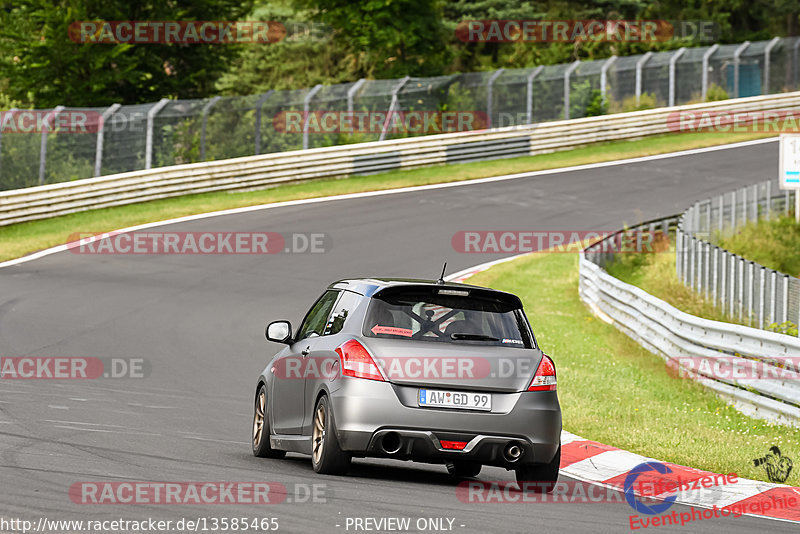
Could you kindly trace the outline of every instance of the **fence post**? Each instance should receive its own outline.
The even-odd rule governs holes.
[[[758,321],[759,329],[764,329],[765,309],[765,303],[766,281],[766,272],[765,267],[761,266],[759,270],[760,271],[759,280],[759,300]]]
[[[153,137],[154,119],[158,112],[169,103],[169,99],[163,98],[147,111],[147,120],[145,146],[145,169],[149,169],[152,167],[153,155]]]
[[[202,110],[201,136],[200,145],[200,160],[205,162],[207,121],[210,111],[222,96],[214,96],[210,101],[205,104]]]
[[[100,118],[100,122],[98,125],[94,172],[94,176],[98,178],[101,174],[103,152],[104,146],[104,138],[105,124],[122,105],[118,103],[115,103],[105,110]]]
[[[793,73],[794,85],[796,89],[800,83],[800,78],[799,74],[800,68],[800,64],[798,56],[800,48],[800,38],[793,44]],[[800,334],[800,327],[799,332]]]
[[[309,141],[308,130],[310,101],[317,92],[322,89],[323,85],[322,84],[318,84],[307,92],[304,98],[303,104],[304,108],[303,123],[303,149],[309,149]]]
[[[681,47],[674,53],[670,56],[669,63],[669,87],[668,106],[675,106],[675,85],[676,63],[679,58],[685,53],[686,49],[685,47]]]
[[[362,78],[357,81],[348,89],[347,94],[347,110],[349,114],[352,114],[354,110],[353,102],[355,93],[357,92],[366,81],[366,79]]]
[[[719,306],[724,312],[726,308],[727,288],[727,252],[720,249],[720,279],[719,302]]]
[[[544,69],[544,65],[539,65],[527,78],[527,92],[526,113],[527,123],[532,125],[533,121],[533,81],[536,76]]]
[[[753,184],[753,200],[751,204],[753,209],[752,218],[753,221],[756,222],[759,220],[758,210],[759,198],[759,191],[758,184]]]
[[[773,270],[770,270],[771,286],[770,309],[770,319],[769,324],[776,323],[777,321],[777,272]]]
[[[730,289],[728,297],[729,305],[729,315],[732,319],[734,316],[734,310],[736,298],[735,296],[736,276],[736,264],[738,263],[735,255],[730,255],[728,263],[730,263]]]
[[[648,51],[637,61],[635,69],[635,101],[637,106],[639,106],[642,87],[642,69],[644,65],[652,56],[654,52]]]
[[[710,288],[711,284],[711,246],[709,242],[704,242],[704,289],[706,299],[708,299],[712,290]]]
[[[393,88],[390,106],[378,141],[384,141],[391,119],[392,115],[397,104],[399,91],[401,90],[406,83],[410,80],[410,76],[406,76],[405,78],[401,79],[399,83]]]
[[[772,182],[767,180],[766,185],[766,193],[765,191],[766,199],[766,219],[771,221],[772,203],[772,197],[771,186]]]
[[[749,41],[745,41],[735,50],[733,55],[734,65],[734,72],[733,79],[734,85],[733,98],[739,98],[739,86],[740,64],[740,56],[749,45],[750,43]]]
[[[58,106],[45,116],[42,125],[42,129],[40,147],[39,176],[39,185],[43,185],[45,180],[47,144],[47,136],[49,128],[49,123],[51,116],[55,120],[59,114],[63,111],[64,106]]]
[[[676,273],[680,281],[683,281],[683,271],[682,267],[683,265],[682,242],[682,237],[680,229],[676,228],[675,238],[676,262]]]
[[[752,261],[748,261],[748,276],[744,279],[747,286],[747,319],[748,325],[753,325],[754,302],[753,301],[754,297],[755,275],[755,263]],[[749,276],[749,283],[747,283],[747,279]]]
[[[789,285],[790,279],[789,275],[784,275],[783,280],[784,281],[783,288],[783,305],[781,317],[781,323],[786,323],[788,320],[789,294]]]
[[[732,197],[731,220],[731,230],[735,232],[736,228],[737,206],[737,191],[735,190],[731,193]]]
[[[501,68],[493,73],[489,79],[487,83],[487,106],[486,104],[488,123],[488,127],[491,128],[492,126],[493,98],[493,86],[496,79],[503,73],[505,69]]]
[[[579,66],[580,62],[578,59],[565,70],[564,75],[564,93],[563,97],[564,109],[564,119],[570,119],[570,77],[573,71]]]
[[[738,317],[740,321],[743,319],[744,293],[744,287],[745,273],[744,271],[745,259],[739,256],[738,281],[738,293],[737,297],[738,301]]]
[[[770,72],[770,54],[772,50],[781,40],[779,37],[774,37],[767,45],[764,51],[764,67],[763,88],[761,94],[764,95],[769,94]]]
[[[701,98],[704,102],[706,99],[708,87],[708,65],[710,57],[718,50],[719,46],[718,44],[714,44],[703,54],[702,61],[702,81]]]
[[[616,55],[611,55],[603,64],[601,68],[601,73],[600,80],[601,88],[600,88],[602,100],[605,104],[606,100],[606,93],[607,77],[607,73],[612,64],[616,61],[617,57]]]
[[[269,90],[260,97],[256,104],[255,113],[255,129],[254,136],[255,147],[254,154],[258,156],[261,152],[261,133],[262,111],[263,104],[274,92],[274,90]]]
[[[712,283],[712,290],[711,299],[715,306],[718,300],[719,292],[719,255],[720,249],[716,245],[713,250],[713,260]]]

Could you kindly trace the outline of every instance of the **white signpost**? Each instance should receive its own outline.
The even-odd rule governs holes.
[[[780,188],[783,190],[795,190],[795,214],[796,222],[800,225],[800,134],[781,134],[780,138],[779,161],[779,174]]]

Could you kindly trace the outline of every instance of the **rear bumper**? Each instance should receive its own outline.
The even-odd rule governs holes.
[[[421,408],[416,403],[418,388],[368,380],[344,378],[331,393],[331,398],[339,443],[342,448],[357,456],[386,457],[440,463],[461,460],[512,468],[522,464],[550,463],[560,445],[561,413],[556,392],[530,392],[492,393],[492,412],[462,410]],[[517,462],[509,462],[503,455],[503,450],[511,441],[519,446],[523,453]],[[468,442],[463,450],[444,449],[441,440]],[[390,447],[384,442],[390,434]],[[399,438],[399,447],[395,452],[396,438]]]

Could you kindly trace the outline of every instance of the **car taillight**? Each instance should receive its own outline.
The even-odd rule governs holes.
[[[456,441],[452,441],[440,440],[440,445],[441,443],[442,448],[446,449],[455,450],[463,450],[466,446],[468,442]]]
[[[357,340],[351,339],[335,349],[340,358],[342,373],[343,376],[381,381],[385,380],[376,364],[367,350]]]
[[[556,370],[553,362],[548,356],[543,354],[542,359],[527,391],[554,391],[557,389]]]

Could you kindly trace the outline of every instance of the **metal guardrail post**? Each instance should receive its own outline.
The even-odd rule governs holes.
[[[116,102],[104,111],[100,118],[100,122],[98,126],[96,148],[94,171],[94,176],[98,178],[101,174],[104,143],[105,124],[122,105]]]
[[[746,186],[742,188],[742,202],[743,222],[742,226],[745,227],[748,222],[748,205],[747,207],[748,201],[747,188]]]
[[[603,64],[601,68],[600,82],[601,88],[600,87],[601,95],[602,99],[605,104],[606,101],[606,93],[607,77],[607,73],[609,69],[617,59],[617,55],[611,55]]]
[[[46,160],[47,146],[47,137],[50,125],[50,118],[57,119],[58,115],[63,111],[64,106],[58,106],[47,114],[44,119],[42,125],[42,129],[40,147],[39,175],[38,179],[39,181],[39,185],[43,185],[45,181]]]
[[[573,71],[580,65],[580,61],[576,60],[565,70],[564,75],[564,93],[563,97],[564,109],[564,118],[565,120],[570,118],[570,77]]]
[[[200,143],[200,160],[205,162],[207,121],[210,111],[214,106],[220,100],[221,96],[214,96],[210,101],[205,104],[202,110],[201,136]]]
[[[648,51],[636,62],[635,71],[635,100],[637,107],[639,104],[642,91],[642,70],[644,65],[652,56],[654,52]]]
[[[759,191],[758,184],[753,184],[753,194],[752,209],[753,207],[752,220],[757,222],[759,218],[758,210],[759,204]]]
[[[536,76],[544,69],[544,65],[539,65],[527,78],[527,90],[526,115],[527,123],[532,125],[533,121],[533,81]]]
[[[734,65],[734,73],[733,77],[734,85],[733,98],[739,98],[739,86],[740,64],[740,56],[749,45],[750,43],[749,41],[745,41],[735,50],[733,55]]]
[[[702,73],[701,98],[704,102],[706,99],[708,87],[708,77],[709,61],[711,56],[718,50],[719,46],[718,44],[714,44],[703,54],[702,61]]]
[[[731,192],[732,200],[731,219],[731,223],[732,231],[736,231],[737,221],[736,222],[737,214],[737,191],[735,190]]]
[[[169,103],[169,99],[162,99],[147,111],[147,120],[145,146],[145,169],[149,169],[152,167],[153,157],[153,133],[155,116]]]
[[[505,69],[501,68],[493,73],[490,77],[487,83],[487,104],[486,104],[488,123],[488,127],[491,128],[493,120],[492,118],[493,106],[493,87],[494,83],[499,76],[503,73]]]
[[[323,86],[322,84],[318,84],[310,90],[308,92],[304,98],[303,105],[304,112],[303,117],[303,149],[308,149],[309,145],[308,127],[309,119],[309,112],[310,102],[317,92],[321,90]]]
[[[366,79],[362,78],[357,81],[348,89],[347,94],[347,113],[352,114],[354,110],[353,102],[355,93],[361,88],[366,81]]]
[[[669,63],[669,83],[668,106],[673,107],[675,104],[675,94],[676,90],[675,86],[676,70],[676,62],[686,51],[686,47],[682,47],[670,56]]]
[[[707,299],[710,297],[711,291],[712,278],[711,273],[711,244],[705,241],[704,248],[704,281],[705,295]]]
[[[765,48],[764,53],[764,71],[763,82],[762,95],[769,94],[770,74],[770,55],[773,48],[781,41],[781,37],[774,37],[768,44]]]
[[[728,263],[730,264],[730,290],[728,295],[729,307],[729,316],[734,318],[735,306],[736,268],[737,263],[735,255],[730,255]]]
[[[13,120],[13,116],[16,111],[18,111],[18,108],[12,108],[7,111],[0,113],[0,117],[3,117],[0,121],[0,164],[2,161],[2,132],[5,128],[6,120]],[[2,168],[0,165],[0,177],[2,177]]]
[[[260,97],[256,104],[255,111],[255,124],[254,141],[255,145],[254,150],[255,155],[261,155],[261,133],[262,111],[263,105],[268,98],[276,91],[272,90],[269,90]]]
[[[410,76],[406,76],[393,88],[392,92],[392,96],[390,106],[379,138],[379,142],[384,140],[388,130],[388,126],[390,122],[396,106],[397,104],[399,91],[401,90],[410,79]]]

